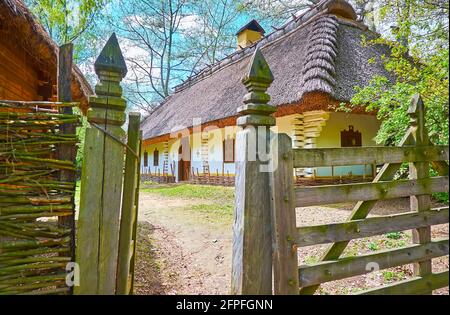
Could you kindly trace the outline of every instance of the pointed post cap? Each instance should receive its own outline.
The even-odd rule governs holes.
[[[411,103],[408,109],[408,113],[410,117],[410,122],[413,126],[418,124],[423,126],[424,124],[424,117],[425,109],[424,104],[422,98],[419,94],[415,94],[412,98]]]
[[[97,74],[102,70],[107,71],[118,73],[123,77],[125,77],[127,70],[126,64],[121,50],[115,33],[113,33],[105,45],[97,59],[94,64],[94,67]]]
[[[269,85],[274,81],[274,77],[266,60],[261,52],[259,48],[257,48],[254,53],[250,61],[249,67],[247,73],[242,80],[245,83],[251,81],[265,83]]]

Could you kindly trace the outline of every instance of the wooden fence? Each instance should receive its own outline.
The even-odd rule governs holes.
[[[432,290],[447,286],[449,282],[449,271],[432,273],[431,259],[449,254],[449,239],[431,239],[431,225],[449,223],[449,207],[431,209],[430,194],[437,192],[448,192],[448,166],[449,146],[436,146],[429,142],[425,126],[423,101],[416,95],[408,111],[410,118],[410,128],[398,147],[379,147],[292,149],[292,141],[286,134],[280,134],[271,143],[271,163],[278,166],[266,175],[258,169],[264,164],[261,160],[249,161],[248,131],[244,130],[238,137],[237,152],[242,155],[237,163],[236,198],[236,207],[233,246],[232,292],[236,294],[272,294],[285,294],[313,294],[322,283],[369,273],[374,269],[383,269],[408,264],[414,264],[414,278],[365,291],[361,294],[430,294]],[[357,183],[308,187],[294,187],[293,168],[364,164],[383,164],[382,168],[371,183]],[[413,244],[400,248],[341,258],[339,258],[351,240],[403,230],[413,229]],[[342,202],[357,202],[347,222],[296,227],[296,208]],[[270,126],[268,106],[260,102],[269,98],[260,95],[254,98],[244,97],[247,103],[241,110],[246,116],[240,118],[244,126]],[[410,212],[390,216],[366,217],[377,201],[410,196]],[[267,79],[268,66],[263,57],[256,54],[246,84],[251,93],[256,85],[259,93],[264,93],[270,83]],[[331,243],[318,263],[298,266],[298,247],[303,247]],[[409,163],[409,180],[392,180],[400,167],[404,162]],[[429,177],[429,163],[438,171],[439,176]],[[259,143],[269,139],[258,136]],[[263,197],[270,190],[270,199]]]

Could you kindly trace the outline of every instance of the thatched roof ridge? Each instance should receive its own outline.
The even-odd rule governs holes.
[[[323,93],[332,100],[348,102],[355,93],[354,86],[365,86],[373,76],[379,74],[388,75],[381,61],[369,62],[374,57],[390,53],[386,46],[366,46],[362,44],[362,35],[370,39],[378,35],[368,30],[366,26],[356,21],[353,9],[344,0],[323,0],[316,6],[299,17],[294,18],[282,27],[251,46],[237,51],[230,56],[204,70],[177,87],[174,94],[165,99],[141,125],[144,132],[144,139],[149,139],[170,133],[181,126],[191,127],[193,118],[201,118],[202,123],[222,120],[237,115],[236,109],[241,105],[246,91],[241,82],[250,58],[256,47],[260,48],[272,70],[275,80],[268,91],[271,97],[271,104],[282,107],[300,104],[312,93]],[[324,104],[316,104],[323,108]]]
[[[22,0],[0,0],[0,23],[13,25],[14,32],[10,32],[16,36],[17,41],[26,49],[28,54],[33,58],[35,63],[45,71],[49,71],[51,76],[56,76],[58,47],[43,27]],[[73,75],[72,88],[74,100],[79,100],[83,109],[87,108],[88,95],[94,94],[92,89],[79,68],[74,64],[73,71]]]

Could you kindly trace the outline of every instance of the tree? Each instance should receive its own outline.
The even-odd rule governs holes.
[[[156,102],[169,96],[171,85],[182,76],[181,72],[186,71],[183,67],[190,53],[183,48],[180,29],[181,22],[186,15],[187,5],[187,0],[132,0],[130,1],[119,1],[121,10],[121,18],[117,26],[120,30],[120,36],[126,41],[124,46],[128,46],[128,51],[124,52],[129,65],[129,77],[127,87],[130,102],[139,107],[150,110],[154,107]]]
[[[76,63],[80,63],[97,52],[92,46],[92,38],[95,34],[95,28],[97,21],[101,15],[103,9],[110,0],[26,0],[26,3],[32,12],[36,15],[40,22],[45,28],[53,40],[59,45],[71,42],[74,43],[74,59]]]

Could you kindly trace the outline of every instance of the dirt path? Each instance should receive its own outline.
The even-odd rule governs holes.
[[[143,193],[140,200],[140,214],[139,221],[149,222],[147,233],[151,233],[155,253],[157,257],[157,262],[161,280],[162,294],[229,294],[231,255],[231,221],[227,224],[208,221],[208,218],[193,211],[186,211],[186,206],[198,204],[204,204],[205,201],[170,199],[161,197],[153,194]]]
[[[196,206],[208,204],[209,200],[192,198],[186,199],[164,197],[151,193],[141,193],[140,202],[140,238],[150,240],[143,243],[140,253],[147,262],[138,264],[137,277],[137,294],[228,294],[230,289],[232,220],[231,216],[219,219],[209,212],[200,212],[193,210]],[[392,268],[382,273],[359,276],[325,284],[319,293],[324,294],[346,294],[359,291],[369,283],[374,287],[390,281],[399,281],[411,276],[412,272],[411,264],[399,267]],[[352,208],[352,204],[323,207],[313,207],[297,209],[297,226],[345,221]],[[353,255],[380,249],[400,247],[411,242],[410,232],[401,233],[399,239],[392,239],[382,236],[352,241],[344,254]],[[383,215],[407,211],[409,203],[407,199],[380,203],[372,211],[373,215]],[[303,247],[299,252],[299,262],[304,263],[315,263],[325,250],[325,246]],[[448,256],[433,260],[433,271],[448,269]],[[448,225],[433,226],[433,237],[448,237]],[[440,294],[448,294],[448,288],[434,292]]]

